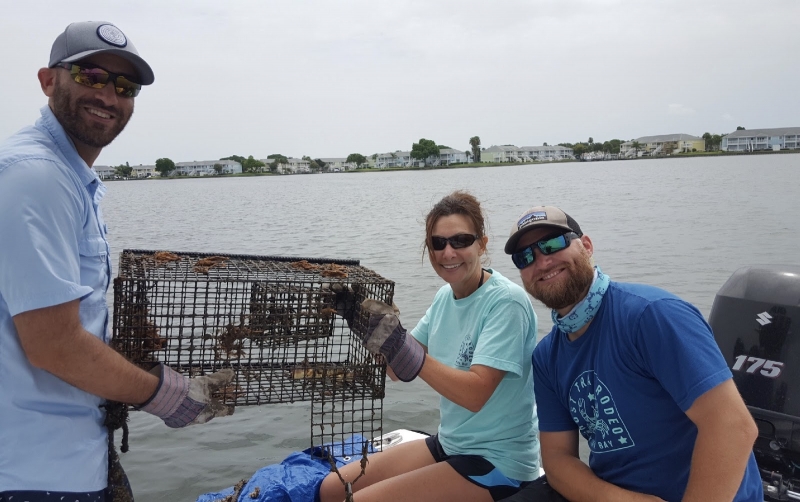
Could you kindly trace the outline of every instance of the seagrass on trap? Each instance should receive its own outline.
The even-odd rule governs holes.
[[[113,346],[134,363],[148,369],[155,362],[162,362],[190,377],[206,374],[225,368],[232,368],[236,375],[233,383],[216,395],[223,403],[236,406],[310,401],[311,446],[342,441],[356,433],[368,438],[382,435],[382,408],[385,385],[385,366],[364,349],[355,332],[365,328],[367,320],[358,307],[364,299],[371,298],[392,304],[394,283],[353,260],[344,260],[137,250],[122,251],[118,275],[114,281]],[[356,313],[352,328],[337,313],[337,301],[339,310],[350,308]],[[344,298],[352,300],[344,306]]]

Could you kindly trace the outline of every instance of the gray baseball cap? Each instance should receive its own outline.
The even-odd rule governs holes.
[[[552,206],[536,206],[527,210],[517,218],[517,221],[512,228],[504,249],[506,254],[512,254],[516,251],[517,245],[522,235],[536,228],[548,227],[575,233],[579,236],[584,235],[580,227],[575,220],[559,208]]]
[[[108,22],[101,22],[89,21],[72,23],[58,36],[53,44],[48,67],[52,68],[61,63],[73,63],[97,53],[107,53],[114,54],[129,61],[134,67],[138,74],[138,84],[149,85],[154,82],[154,75],[152,69],[139,55],[135,47],[120,29]]]

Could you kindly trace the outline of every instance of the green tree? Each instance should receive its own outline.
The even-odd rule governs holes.
[[[473,162],[480,162],[481,152],[480,148],[481,142],[479,136],[473,136],[469,141],[471,148],[472,152]]]
[[[737,130],[736,128],[737,132],[739,130],[745,130],[745,127],[741,126],[737,126]]]
[[[712,150],[715,151],[719,151],[722,140],[722,136],[718,134],[714,134],[711,138]]]
[[[155,163],[155,170],[160,173],[160,177],[166,177],[170,175],[174,171],[176,167],[174,163],[171,159],[167,158],[158,158]]]
[[[115,167],[114,170],[116,175],[125,178],[130,177],[133,169],[127,163],[124,165],[120,165]]]
[[[237,162],[240,164],[244,167],[244,165],[247,159],[241,156],[235,155],[230,155],[232,156],[222,158],[219,160],[232,160]]]
[[[221,175],[223,171],[223,165],[218,163],[215,163],[213,167],[216,174],[217,175]]]
[[[637,141],[632,141],[631,147],[634,149],[635,155],[636,156],[638,157],[638,152],[642,145]]]
[[[272,154],[267,156],[268,159],[274,159],[269,165],[270,172],[277,173],[280,164],[288,164],[288,159],[286,156],[279,154]]]
[[[588,146],[586,144],[582,143],[578,143],[576,144],[575,144],[571,147],[576,158],[580,159],[584,153],[588,152],[589,150]]]
[[[325,170],[327,166],[327,163],[323,161],[319,158],[313,160],[315,160],[315,162],[319,168],[319,170]]]
[[[610,146],[610,150],[609,153],[616,154],[620,153],[620,146],[622,142],[621,140],[617,139],[613,139],[609,141]]]
[[[705,151],[709,151],[711,147],[711,142],[712,136],[709,132],[705,132],[702,136],[704,140],[705,144]]]
[[[549,146],[547,142],[545,142],[544,141],[543,146]]]
[[[439,148],[434,141],[423,138],[421,138],[418,143],[413,143],[410,155],[413,158],[422,161],[424,166],[427,166],[429,158],[439,155]]]
[[[367,159],[364,155],[357,153],[353,153],[347,156],[346,163],[355,163],[358,169],[364,164],[367,163]]]
[[[242,164],[243,172],[260,172],[261,169],[267,165],[263,162],[254,158],[251,154],[247,159],[246,158]]]

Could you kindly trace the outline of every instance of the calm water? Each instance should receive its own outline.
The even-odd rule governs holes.
[[[468,189],[482,201],[489,221],[491,267],[519,283],[519,275],[502,248],[515,217],[531,205],[556,204],[571,214],[594,241],[596,262],[615,280],[643,282],[663,287],[694,303],[707,316],[717,290],[738,267],[760,263],[800,263],[797,247],[800,230],[800,155],[766,155],[741,158],[679,159],[494,167],[413,172],[386,172],[275,177],[124,182],[110,183],[104,207],[114,254],[125,248],[361,259],[361,264],[396,282],[395,298],[407,328],[414,327],[442,283],[421,255],[425,214],[442,196],[456,189]],[[131,414],[131,451],[122,458],[139,502],[194,500],[198,494],[231,486],[264,465],[282,460],[288,453],[308,447],[310,432],[307,403],[240,408],[234,416],[184,430],[169,430],[161,421],[143,413]],[[387,383],[383,425],[386,431],[402,427],[434,432],[438,423],[438,396],[423,383]],[[535,302],[541,336],[551,328],[548,312]]]

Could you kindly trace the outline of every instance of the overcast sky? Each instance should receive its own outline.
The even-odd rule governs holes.
[[[737,128],[800,127],[800,0],[351,0],[203,0],[71,1],[1,0],[0,35],[5,75],[0,78],[0,141],[36,119],[45,100],[35,75],[47,63],[52,41],[73,20],[107,20],[120,27],[155,71],[155,82],[136,97],[136,111],[126,130],[104,150],[96,164],[152,164],[159,156],[178,161],[211,160],[234,154],[262,158],[275,152],[294,157],[345,157],[350,153],[370,154],[409,149],[420,137],[467,151],[469,138],[478,134],[485,148],[497,143],[524,146],[593,140],[625,139],[667,133],[727,133]]]

